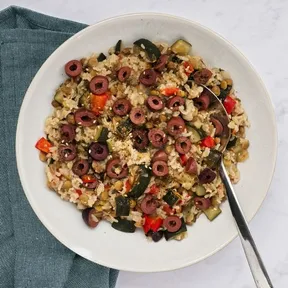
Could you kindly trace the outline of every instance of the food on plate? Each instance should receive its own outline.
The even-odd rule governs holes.
[[[121,40],[105,54],[94,54],[89,57],[70,61],[65,65],[64,70],[68,77],[57,90],[52,101],[53,111],[44,124],[46,136],[37,141],[36,147],[40,152],[40,160],[46,163],[47,186],[63,199],[75,203],[78,209],[82,210],[83,221],[93,229],[103,220],[111,221],[113,229],[132,234],[138,227],[156,243],[163,238],[181,240],[187,235],[187,225],[192,225],[202,213],[212,222],[221,212],[220,205],[226,198],[225,189],[218,174],[217,167],[221,155],[219,151],[221,135],[231,128],[232,137],[224,154],[224,163],[232,183],[237,183],[240,179],[237,163],[247,160],[249,143],[245,135],[245,130],[249,123],[241,102],[236,96],[232,79],[226,70],[208,67],[201,57],[190,53],[193,46],[187,41],[180,39],[170,46],[165,43],[152,42],[145,38],[135,41],[133,47],[124,47]],[[211,98],[210,92],[200,85],[206,85],[220,98],[229,116],[230,123],[226,123],[209,109]]]

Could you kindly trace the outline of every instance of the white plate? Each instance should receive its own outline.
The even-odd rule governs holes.
[[[203,56],[209,65],[221,67],[229,71],[234,79],[237,91],[249,116],[251,126],[247,136],[251,143],[249,160],[240,166],[241,179],[235,189],[248,221],[255,215],[266,195],[273,174],[276,156],[277,144],[276,127],[272,104],[264,84],[246,58],[232,45],[224,39],[210,30],[196,23],[183,19],[161,14],[144,13],[122,16],[106,20],[84,29],[64,43],[51,55],[38,72],[27,91],[20,113],[17,132],[16,147],[18,168],[22,184],[27,197],[36,214],[49,231],[61,242],[76,253],[94,262],[122,270],[149,272],[170,270],[190,265],[208,257],[229,243],[237,234],[227,202],[222,205],[223,212],[212,224],[203,215],[188,231],[190,237],[180,242],[175,241],[155,243],[147,241],[142,231],[132,234],[127,234],[116,231],[107,223],[102,222],[95,230],[91,230],[83,223],[81,215],[72,204],[62,201],[58,196],[47,189],[43,165],[38,158],[38,152],[34,147],[36,141],[43,135],[44,121],[51,111],[51,101],[54,91],[65,78],[63,71],[64,64],[71,59],[84,57],[93,52],[105,52],[119,39],[123,39],[125,45],[130,45],[136,40],[142,37],[157,41],[165,41],[171,43],[182,36],[193,44],[193,53]]]

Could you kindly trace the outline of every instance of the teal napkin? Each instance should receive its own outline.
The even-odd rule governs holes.
[[[1,118],[0,131],[0,246],[0,287],[7,288],[11,287],[24,288],[81,288],[106,288],[115,287],[118,271],[95,264],[77,255],[65,247],[52,236],[40,222],[32,210],[22,190],[16,167],[15,150],[15,137],[18,114],[26,90],[34,75],[45,60],[58,46],[72,35],[85,27],[86,25],[47,16],[25,9],[12,6],[0,12],[0,114]]]

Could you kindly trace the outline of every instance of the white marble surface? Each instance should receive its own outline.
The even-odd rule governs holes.
[[[195,20],[215,30],[234,43],[253,63],[265,82],[270,92],[276,110],[279,138],[279,155],[274,178],[270,191],[261,209],[251,223],[251,229],[275,287],[288,287],[288,193],[287,189],[288,181],[286,165],[288,165],[288,133],[287,129],[288,119],[288,59],[287,55],[288,51],[288,0],[256,0],[252,1],[244,0],[233,1],[225,0],[148,0],[144,1],[126,0],[112,0],[108,1],[86,0],[0,0],[0,10],[12,4],[22,6],[44,13],[90,24],[109,17],[126,13],[145,11],[164,12],[181,16]],[[183,288],[191,287],[200,288],[214,287],[231,288],[244,288],[255,287],[239,241],[238,238],[217,254],[202,262],[187,268],[172,272],[152,274],[141,274],[121,272],[118,279],[117,288],[138,288],[145,287],[156,288],[161,287],[170,288],[174,287]]]

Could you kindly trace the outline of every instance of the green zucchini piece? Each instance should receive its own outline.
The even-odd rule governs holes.
[[[118,40],[118,41],[115,46],[115,54],[119,54],[121,52],[122,40]]]
[[[109,131],[106,127],[102,127],[98,140],[97,140],[98,142],[106,144],[106,142],[108,139],[108,135]]]
[[[151,170],[143,165],[141,165],[140,167],[139,165],[140,173],[136,182],[136,183],[131,190],[127,195],[128,197],[135,198],[139,198],[144,192],[147,188],[150,182],[151,176]]]
[[[173,239],[180,234],[187,231],[187,228],[184,220],[182,217],[181,222],[182,220],[182,224],[179,230],[175,232],[168,232],[166,229],[164,232],[164,236],[167,241],[171,239]]]
[[[192,143],[197,143],[201,140],[201,136],[200,135],[196,129],[196,128],[188,126],[187,125],[187,130],[190,132],[192,132],[192,135],[190,137]]]
[[[159,49],[155,44],[148,40],[146,39],[142,38],[134,42],[134,46],[135,45],[139,47],[144,50],[147,54],[148,58],[153,62],[157,61],[157,60],[161,55],[161,53]]]
[[[217,97],[221,100],[225,100],[225,99],[230,93],[230,89],[231,91],[232,86],[227,86],[227,88],[225,90],[221,88],[220,91],[220,95]]]
[[[55,95],[54,96],[54,100],[61,105],[63,104],[64,99],[64,95],[62,91],[57,91]]]
[[[133,221],[131,221],[126,219],[122,219],[119,217],[115,219],[119,220],[117,221],[119,222],[113,222],[112,225],[113,228],[119,231],[127,233],[134,233],[136,229],[135,224],[134,226],[135,222]]]
[[[103,126],[97,126],[97,129],[96,134],[94,140],[97,141],[98,141],[99,138],[101,134],[101,132],[103,128]]]
[[[106,58],[105,54],[101,53],[100,53],[97,59],[98,62],[102,62],[102,61],[106,60]]]
[[[206,188],[205,190],[204,186],[200,185],[197,185],[196,188],[196,195],[199,196],[204,196],[206,193]]]
[[[237,141],[237,137],[231,137],[228,143],[226,148],[229,149],[235,146]]]
[[[182,60],[181,59],[176,56],[178,55],[174,55],[171,59],[172,62],[180,64],[182,62],[184,61]]]
[[[180,39],[176,41],[171,47],[172,52],[174,52],[176,54],[183,56],[188,55],[192,46],[190,43],[182,39]]]
[[[207,218],[211,221],[212,221],[223,211],[218,207],[209,207],[209,208],[203,211]]]
[[[109,139],[106,141],[108,149],[110,153],[113,151],[112,139]]]
[[[129,118],[128,118],[124,120],[118,125],[117,130],[120,136],[124,138],[128,136],[128,135],[132,130],[132,123]]]
[[[80,97],[79,101],[79,105],[80,103],[81,107],[86,107],[84,108],[89,109],[90,105],[90,93],[85,93]]]
[[[205,158],[205,163],[206,163],[208,167],[213,168],[215,168],[219,166],[221,160],[222,154],[222,153],[216,150],[210,150],[210,151],[209,155]]]
[[[115,198],[116,206],[116,217],[123,216],[129,216],[130,208],[130,202],[128,197],[125,197],[121,195]]]
[[[180,200],[180,199],[172,190],[168,190],[168,192],[163,196],[163,200],[170,206],[173,207],[171,206],[175,205],[178,200]]]
[[[188,123],[187,127],[186,125],[188,131],[193,133],[192,134],[191,139],[192,143],[196,143],[203,139],[207,136],[205,132],[202,128],[199,128],[199,129],[195,127]]]

